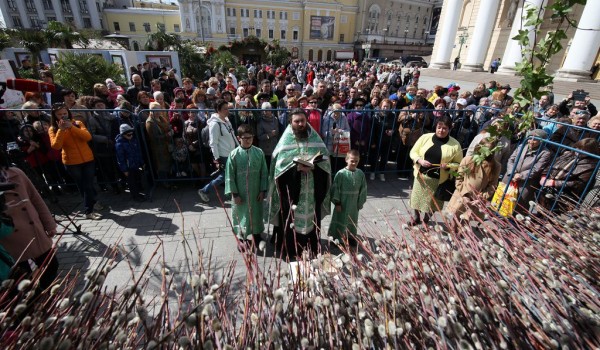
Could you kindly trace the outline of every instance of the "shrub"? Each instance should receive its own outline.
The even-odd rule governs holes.
[[[397,214],[387,215],[385,222],[368,224],[374,240],[360,239],[360,254],[345,254],[337,258],[326,254],[312,261],[301,262],[296,266],[304,266],[294,283],[290,282],[289,270],[278,261],[263,268],[254,254],[243,255],[247,270],[245,283],[238,287],[233,263],[224,268],[217,268],[209,252],[197,247],[199,265],[188,273],[174,276],[163,266],[158,274],[163,279],[160,295],[149,295],[145,288],[153,274],[148,263],[140,276],[132,278],[132,284],[115,293],[102,286],[114,263],[111,258],[86,274],[86,283],[83,289],[75,291],[72,281],[64,280],[35,300],[23,282],[17,296],[8,304],[6,288],[0,300],[5,306],[0,316],[4,337],[0,340],[4,349],[28,348],[49,344],[66,349],[77,343],[81,348],[210,349],[300,349],[313,348],[342,349],[425,348],[486,349],[597,348],[600,344],[598,281],[599,235],[598,212],[581,212],[569,219],[557,218],[543,212],[539,218],[519,217],[512,223],[503,218],[489,217],[480,230],[464,225],[449,233],[442,227],[408,229],[406,225],[391,225]]]
[[[107,78],[111,78],[119,85],[125,86],[126,84],[122,67],[107,61],[102,57],[94,54],[80,54],[69,52],[59,55],[58,60],[53,69],[55,80],[62,85],[75,91],[81,95],[93,95],[93,85],[96,83],[104,83]]]

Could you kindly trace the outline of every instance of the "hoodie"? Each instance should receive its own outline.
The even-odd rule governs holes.
[[[228,118],[222,120],[217,113],[213,113],[207,123],[207,127],[209,128],[209,144],[213,155],[216,160],[222,157],[228,157],[231,152],[238,146],[238,142],[233,131],[233,127]]]

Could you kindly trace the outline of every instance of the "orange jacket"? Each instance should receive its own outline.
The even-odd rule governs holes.
[[[82,164],[94,160],[94,156],[88,144],[92,137],[90,133],[82,122],[78,121],[72,121],[73,125],[70,129],[64,130],[58,129],[55,132],[53,127],[50,127],[49,134],[52,148],[58,150],[62,149],[62,162],[66,165],[73,165]]]

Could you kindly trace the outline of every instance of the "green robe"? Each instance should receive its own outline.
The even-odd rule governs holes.
[[[313,157],[319,152],[328,158],[329,153],[324,143],[318,134],[314,129],[310,128],[308,139],[301,142],[296,139],[290,124],[287,126],[281,137],[272,155],[269,183],[270,183],[269,193],[270,207],[269,216],[271,223],[277,226],[286,223],[280,223],[279,213],[280,209],[280,195],[277,190],[276,182],[279,177],[296,165],[293,161],[295,157],[301,157],[305,159]],[[298,233],[303,234],[307,234],[315,229],[315,209],[316,203],[314,193],[314,173],[311,172],[303,176],[299,184],[300,188],[300,197],[298,202],[293,210],[293,230]],[[329,214],[330,209],[329,196],[329,190],[331,183],[331,171],[330,162],[327,160],[315,164],[327,174],[326,185],[327,191],[324,199],[321,204],[319,221],[325,216]]]
[[[261,192],[267,192],[267,177],[268,173],[265,158],[262,150],[254,146],[246,149],[239,146],[230,153],[225,170],[225,195],[236,194],[240,196],[242,203],[238,205],[232,203],[232,214],[233,230],[240,239],[248,239],[251,234],[259,234],[264,231],[263,214],[263,202],[259,202],[257,198]]]
[[[338,212],[334,210],[329,228],[328,235],[340,240],[349,232],[353,235],[357,234],[358,213],[365,203],[367,198],[367,185],[364,173],[359,169],[352,171],[345,168],[336,173],[333,183],[331,193],[331,201],[334,205],[337,203],[341,204],[342,210]]]

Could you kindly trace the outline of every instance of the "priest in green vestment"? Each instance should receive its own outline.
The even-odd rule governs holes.
[[[321,222],[322,218],[330,213],[330,206],[329,195],[331,184],[331,171],[327,148],[320,136],[308,123],[306,113],[301,108],[290,111],[290,123],[283,133],[273,153],[269,179],[269,220],[274,226],[272,239],[281,255],[292,259],[300,255],[304,250],[309,249],[311,253],[316,254],[319,249]],[[321,160],[310,161],[316,157]]]

